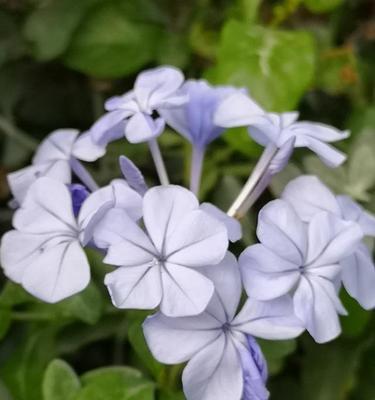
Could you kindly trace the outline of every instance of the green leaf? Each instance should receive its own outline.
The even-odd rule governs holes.
[[[8,308],[0,308],[0,341],[6,334],[11,324],[11,310]]]
[[[3,400],[12,400],[12,398],[8,390],[2,381],[0,379],[0,399]]]
[[[68,47],[74,33],[83,18],[90,8],[99,2],[99,0],[53,0],[43,3],[42,7],[38,8],[27,17],[24,29],[24,35],[33,44],[33,53],[36,58],[43,61],[50,60],[59,56],[65,52]]]
[[[94,324],[98,321],[102,314],[103,308],[103,300],[100,292],[96,286],[92,281],[87,288],[82,292],[75,295],[70,298],[65,300],[58,304],[56,312],[58,313],[61,312],[62,317],[74,317],[83,321],[88,324]]]
[[[262,148],[250,138],[247,128],[233,128],[226,131],[222,137],[229,146],[233,149],[243,154],[248,157],[257,157],[261,154]]]
[[[108,1],[103,2],[90,13],[76,33],[64,59],[65,63],[70,67],[77,70],[99,78],[111,78],[124,76],[135,72],[155,58],[162,32],[157,24],[142,20],[142,15],[134,15],[134,7],[127,7],[127,5],[134,6],[134,0],[125,2]]]
[[[371,313],[365,310],[358,304],[356,300],[349,296],[345,290],[342,290],[340,297],[346,310],[348,311],[348,316],[341,316],[341,321],[343,336],[348,337],[356,337],[362,334],[365,330],[371,318]]]
[[[41,329],[39,328],[29,331],[27,336],[17,346],[6,360],[3,360],[0,369],[0,375],[14,398],[18,400],[41,400],[42,396],[42,382],[45,369],[47,365],[55,356],[55,352],[54,339],[55,333],[54,329],[48,328]]]
[[[363,344],[354,341],[350,341],[341,339],[327,344],[319,344],[313,343],[312,339],[308,338],[308,343],[305,344],[306,350],[306,354],[304,354],[302,368],[302,391],[304,400],[337,400],[348,399],[354,384],[355,377],[358,370],[361,355],[364,348]]]
[[[309,33],[300,31],[285,31],[257,26],[251,26],[233,20],[226,23],[223,29],[218,52],[217,66],[212,74],[216,83],[224,83],[247,87],[254,98],[269,110],[282,111],[296,107],[301,97],[311,83],[314,75],[315,63],[315,48],[313,38]]]
[[[257,340],[267,361],[269,372],[272,375],[277,374],[283,367],[285,357],[293,353],[296,349],[296,340],[274,341],[270,341],[258,339]]]
[[[9,307],[35,301],[33,297],[29,294],[19,285],[12,282],[8,281],[5,285],[0,295],[0,305],[3,306],[9,306]]]
[[[309,10],[310,11],[314,13],[323,13],[328,12],[333,10],[339,6],[343,3],[343,0],[303,0],[303,3]]]
[[[159,400],[184,400],[186,399],[183,392],[181,391],[176,392],[174,391],[163,391],[165,390],[161,391],[158,397]]]
[[[75,400],[104,400],[108,399],[115,400],[154,400],[154,384],[144,378],[140,372],[130,367],[107,367],[88,372],[81,377],[83,387]]]
[[[56,359],[49,364],[45,372],[42,389],[43,391],[43,400],[73,400],[79,391],[80,387],[81,387],[79,378],[71,367],[64,360]]]
[[[140,359],[142,363],[150,372],[157,380],[165,367],[155,360],[148,348],[143,334],[142,325],[143,320],[137,320],[132,322],[128,330],[128,335],[129,341],[133,349]]]

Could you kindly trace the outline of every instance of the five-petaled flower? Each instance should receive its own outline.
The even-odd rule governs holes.
[[[356,223],[362,231],[364,236],[375,237],[375,217],[367,212],[349,197],[341,195],[336,197],[316,176],[302,176],[290,182],[286,187],[281,197],[289,202],[295,209],[302,220],[308,222],[318,213],[324,210],[335,215],[339,218]],[[353,253],[340,262],[342,269],[341,276],[344,286],[348,293],[360,303],[363,308],[370,309],[375,307],[375,266],[370,252],[365,243],[363,242],[358,244]]]
[[[271,300],[288,293],[292,294],[295,314],[302,320],[306,328],[317,342],[326,342],[336,337],[340,332],[340,325],[337,313],[347,314],[337,295],[334,281],[341,271],[340,262],[353,252],[363,236],[362,232],[356,223],[345,221],[332,214],[323,211],[315,215],[307,226],[300,218],[290,204],[283,200],[274,200],[268,204],[260,211],[257,230],[257,235],[261,243],[248,247],[241,255],[239,260],[244,280],[244,286],[249,296],[262,300]]]
[[[262,400],[268,399],[268,392],[265,386],[267,375],[266,365],[260,349],[253,336],[271,340],[277,340],[297,337],[303,330],[302,324],[294,315],[290,297],[286,296],[267,302],[248,299],[240,312],[236,315],[240,300],[242,289],[241,279],[236,258],[229,252],[220,264],[214,267],[205,267],[202,271],[215,285],[215,292],[206,310],[200,315],[182,318],[170,318],[160,312],[146,319],[143,326],[146,340],[154,357],[161,362],[168,364],[176,364],[189,361],[183,372],[183,387],[187,400],[251,400],[255,399]]]
[[[223,258],[228,246],[227,230],[221,222],[200,209],[196,197],[185,188],[171,185],[155,187],[147,191],[143,198],[143,220],[147,234],[121,210],[110,210],[95,231],[94,238],[95,242],[108,247],[108,252],[104,260],[105,263],[120,266],[116,270],[105,277],[105,282],[110,292],[114,305],[120,308],[153,309],[159,305],[164,314],[171,316],[197,315],[204,310],[211,298],[214,291],[214,284],[197,270],[203,266],[212,265],[213,269]]]

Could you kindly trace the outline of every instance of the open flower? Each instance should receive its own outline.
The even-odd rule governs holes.
[[[183,372],[183,387],[187,400],[251,400],[255,399],[264,400],[268,398],[268,392],[265,386],[267,375],[267,367],[261,351],[253,336],[274,340],[297,337],[303,330],[301,323],[293,314],[293,309],[290,297],[286,296],[269,302],[264,302],[248,299],[240,312],[236,315],[242,291],[241,279],[236,259],[231,253],[227,253],[222,262],[213,268],[205,267],[202,271],[215,285],[215,292],[206,310],[198,316],[179,318],[171,318],[159,313],[146,319],[143,325],[146,341],[153,355],[158,361],[168,364],[177,364],[189,361]]]
[[[117,96],[110,99],[106,102],[105,107],[108,112],[95,123],[90,130],[93,140],[102,145],[121,136],[121,132],[125,135],[129,142],[136,143],[148,141],[160,135],[164,129],[165,122],[162,117],[153,118],[153,112],[172,107],[178,106],[187,100],[185,96],[178,91],[184,80],[183,74],[177,68],[165,66],[145,71],[138,75],[134,85],[134,89],[121,96]]]
[[[266,205],[260,212],[258,222],[257,235],[261,243],[248,247],[241,255],[239,260],[243,276],[245,288],[249,296],[262,300],[268,300],[277,298],[288,293],[292,294],[295,314],[303,321],[306,328],[317,342],[326,342],[336,337],[340,332],[340,325],[337,313],[345,314],[346,312],[336,293],[334,281],[341,271],[340,262],[352,253],[362,238],[362,232],[356,223],[345,221],[330,213],[322,212],[315,215],[307,226],[301,219],[291,205],[283,200],[275,200]]]
[[[94,233],[94,241],[108,247],[108,252],[104,260],[105,263],[121,267],[106,276],[105,282],[110,292],[114,305],[120,308],[153,309],[159,305],[164,314],[171,316],[197,315],[204,310],[211,298],[214,290],[213,282],[198,272],[199,267],[218,264],[224,256],[228,245],[227,231],[223,224],[199,208],[199,204],[195,196],[187,190],[178,186],[159,186],[148,190],[143,198],[143,219],[147,234],[121,210],[110,210]]]
[[[74,199],[69,188],[64,184],[48,177],[42,177],[32,184],[21,207],[15,213],[13,223],[15,229],[5,234],[2,239],[1,248],[1,264],[7,277],[20,284],[29,292],[35,296],[47,302],[54,303],[81,291],[86,287],[90,279],[90,267],[83,248],[91,239],[90,221],[96,213],[94,205],[102,204],[96,198],[101,195],[93,194],[84,201],[76,218],[74,214]],[[134,197],[128,196],[122,199],[122,208],[129,210],[136,209]],[[140,196],[131,189],[126,188],[136,196]]]
[[[70,183],[72,178],[71,168],[72,168],[71,162],[73,158],[85,161],[94,161],[104,155],[106,149],[97,145],[92,141],[90,136],[87,132],[79,135],[79,131],[74,129],[60,129],[53,132],[45,138],[38,148],[32,161],[32,165],[12,173],[8,174],[8,181],[11,191],[19,205],[21,205],[31,184],[41,177],[46,176],[57,180],[63,183]]]
[[[243,93],[236,93],[223,100],[216,112],[215,117],[215,123],[220,126],[226,127],[247,126],[251,137],[258,143],[265,146],[271,143],[279,147],[283,146],[290,138],[295,138],[295,147],[306,147],[315,152],[324,163],[331,167],[336,167],[340,165],[345,161],[346,157],[343,153],[329,145],[328,143],[339,141],[349,137],[349,132],[345,131],[340,131],[333,127],[319,123],[304,121],[297,122],[298,112],[290,112],[278,114],[274,113],[268,113],[261,109],[256,103]]]
[[[348,196],[335,196],[316,176],[302,176],[295,179],[288,184],[283,192],[282,197],[292,205],[302,220],[308,223],[318,213],[323,210],[343,219],[357,224],[364,236],[375,237],[375,217],[364,210],[360,205],[355,202]],[[370,252],[364,243],[360,243],[351,255],[341,261],[342,270],[341,277],[345,288],[350,295],[354,298],[366,309],[370,309],[375,307],[375,266]]]

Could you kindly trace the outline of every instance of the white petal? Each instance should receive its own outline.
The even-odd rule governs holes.
[[[188,400],[240,400],[243,390],[243,378],[241,364],[238,353],[232,341],[223,335],[217,339],[192,358],[184,370],[182,378],[184,392]]]
[[[111,182],[111,184],[92,193],[84,202],[80,211],[78,219],[81,227],[85,229],[97,212],[101,210],[103,206],[108,210],[114,208],[123,209],[129,216],[132,220],[138,220],[142,214],[142,197],[135,191],[129,187],[125,181],[119,179]]]
[[[274,200],[269,203],[260,211],[258,219],[257,235],[259,239],[263,244],[281,257],[300,266],[305,255],[307,243],[306,242],[306,228],[292,207],[286,202],[282,200]]]
[[[294,309],[297,316],[304,323],[306,328],[316,342],[321,343],[327,342],[334,339],[340,334],[341,330],[339,319],[337,314],[336,305],[337,300],[332,300],[336,293],[332,283],[331,288],[328,293],[325,283],[329,282],[323,278],[315,277],[309,280],[303,277],[300,282],[293,297]]]
[[[244,286],[248,296],[260,300],[267,300],[274,299],[289,292],[296,284],[300,276],[298,265],[292,263],[282,258],[261,244],[257,244],[247,248],[241,255],[239,259]]]
[[[94,232],[94,241],[102,248],[109,247],[108,252],[104,260],[105,263],[121,266],[131,266],[144,264],[153,260],[156,252],[152,244],[147,236],[142,230],[127,214],[124,210],[118,209],[112,209],[105,215]]]
[[[304,329],[302,322],[294,315],[292,302],[290,296],[283,296],[274,300],[268,301],[259,301],[252,299],[248,299],[240,312],[232,323],[232,328],[251,335],[257,337],[270,340],[280,340],[294,338],[300,335]]]
[[[160,277],[160,266],[148,264],[132,267],[119,267],[113,272],[106,275],[104,282],[110,293],[113,304],[118,308],[125,309],[152,309],[158,306],[162,297],[162,293]]]
[[[164,129],[164,121],[160,118],[154,120],[149,116],[144,113],[138,112],[129,119],[127,124],[125,128],[125,133],[127,140],[131,143],[139,143],[148,141],[160,135]]]
[[[310,137],[306,139],[306,145],[304,145],[317,154],[318,157],[328,166],[332,168],[338,167],[346,161],[347,157],[344,153],[338,150],[332,146],[328,144]]]
[[[174,317],[190,316],[200,314],[207,306],[214,292],[214,285],[208,278],[192,269],[169,263],[165,263],[161,276],[163,289],[163,296],[160,308],[163,313],[167,316]]]
[[[341,131],[331,126],[319,123],[303,121],[293,124],[292,128],[295,133],[297,137],[304,135],[310,136],[321,141],[326,142],[334,142],[342,140],[348,138],[350,134],[348,131]]]
[[[166,364],[176,364],[188,361],[191,357],[211,343],[222,333],[221,326],[216,319],[205,313],[192,317],[175,318],[165,317],[162,313],[159,313],[147,318],[143,324],[144,335],[147,343],[154,357],[159,361]]]
[[[71,169],[68,161],[62,160],[57,160],[55,161],[51,161],[41,164],[33,165],[11,173],[7,175],[9,185],[12,193],[17,200],[18,204],[22,204],[31,185],[40,177],[47,176],[63,183],[71,183]]]
[[[106,151],[105,146],[101,146],[93,141],[91,133],[89,131],[80,135],[74,144],[72,152],[73,156],[80,160],[86,161],[90,162],[95,161],[105,155]]]
[[[22,279],[22,284],[25,289],[36,297],[44,301],[51,303],[57,302],[81,291],[87,286],[90,280],[90,267],[84,251],[81,247],[78,241],[68,241],[47,249],[27,267]]]
[[[322,211],[330,212],[340,217],[341,213],[337,200],[331,191],[315,176],[305,175],[306,176],[301,176],[289,182],[282,194],[282,198],[290,203],[303,221],[308,222],[318,213]]]
[[[247,95],[241,92],[237,92],[225,98],[219,105],[214,115],[214,121],[215,125],[223,127],[230,127],[249,126],[254,120],[254,118],[265,113],[263,109],[253,100]]]
[[[40,145],[33,159],[33,164],[41,164],[52,161],[59,160],[69,160],[72,152],[73,145],[80,131],[73,129],[60,129],[51,133]]]
[[[43,247],[47,244],[51,236],[47,235],[39,235],[27,234],[14,230],[12,230],[3,235],[1,242],[1,249],[0,253],[1,257],[1,265],[7,277],[18,283],[22,282],[22,277],[26,269],[34,259],[40,255]]]
[[[138,75],[134,85],[134,91],[138,102],[143,110],[149,112],[149,111],[159,107],[163,107],[168,100],[168,97],[172,97],[182,84],[184,80],[184,77],[181,71],[173,67],[165,66],[145,71]]]
[[[185,216],[177,227],[169,237],[165,240],[165,254],[169,262],[192,267],[198,267],[217,264],[222,260],[226,253],[228,244],[227,230],[223,224],[206,213],[200,210],[194,210]]]
[[[149,189],[144,196],[143,205],[143,216],[145,225],[150,236],[154,244],[159,251],[162,251],[163,243],[167,237],[169,237],[180,223],[183,217],[191,211],[197,209],[199,204],[193,193],[184,188],[179,186],[170,185],[168,186],[160,186]]]
[[[184,104],[183,106],[164,109],[160,109],[159,112],[161,116],[169,126],[182,135],[187,139],[190,140],[190,135],[189,126],[187,118],[187,114]]]
[[[24,232],[42,234],[47,233],[64,232],[69,233],[73,236],[78,236],[78,227],[73,213],[71,196],[68,187],[62,183],[46,177],[39,179],[31,186],[23,203],[21,208],[17,210],[14,216],[13,224],[15,228]]]
[[[207,309],[214,315],[219,317],[221,320],[223,316],[224,318],[223,322],[232,320],[239,304],[242,290],[242,286],[240,273],[237,261],[235,257],[232,253],[228,252],[224,258],[218,265],[205,267],[199,270],[214,283],[215,289],[215,293]]]
[[[115,136],[117,136],[118,130],[123,130],[123,135],[125,135],[125,125],[124,120],[134,114],[133,112],[129,112],[122,110],[114,110],[116,111],[107,112],[96,121],[91,127],[89,131],[92,138],[99,146],[103,146],[107,145],[111,137],[111,133],[113,130],[116,132]]]
[[[337,201],[339,205],[344,219],[356,222],[359,224],[365,235],[371,236],[375,236],[375,216],[368,213],[357,203],[351,198],[348,196],[342,195],[337,197]]]
[[[314,217],[309,224],[309,233],[308,238],[309,242],[306,262],[309,268],[327,265],[336,264],[353,252],[363,237],[362,231],[358,224],[342,220],[334,215],[326,212],[321,212]]]
[[[346,258],[341,262],[342,268],[342,281],[348,293],[360,303],[363,308],[368,309],[375,308],[375,266],[372,259],[372,256],[365,245],[361,244],[355,252],[350,256]]]
[[[231,217],[226,213],[217,207],[210,203],[202,203],[199,208],[212,216],[216,218],[224,224],[226,228],[228,233],[228,237],[231,242],[236,242],[242,238],[242,228],[240,222],[236,219]]]

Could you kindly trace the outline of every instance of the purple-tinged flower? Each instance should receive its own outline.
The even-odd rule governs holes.
[[[340,333],[340,325],[337,313],[345,314],[346,312],[336,293],[334,281],[341,271],[340,262],[353,253],[363,236],[360,228],[353,222],[344,221],[331,213],[321,212],[315,215],[308,224],[304,223],[290,204],[283,200],[275,200],[266,205],[260,212],[258,221],[257,236],[261,243],[248,247],[242,254],[239,260],[244,281],[244,285],[248,295],[260,300],[271,300],[288,293],[292,294],[295,313],[315,340],[320,343],[332,340]]]
[[[124,135],[130,143],[136,143],[148,141],[155,138],[161,134],[164,129],[165,122],[162,117],[154,118],[153,115],[154,111],[160,112],[160,110],[178,106],[187,101],[186,96],[180,93],[179,90],[184,80],[183,74],[177,69],[173,67],[165,66],[145,71],[139,74],[135,82],[133,90],[121,96],[116,96],[110,99],[106,102],[105,107],[108,112],[103,116],[92,126],[90,130],[93,140],[97,143],[103,145]]]
[[[52,132],[40,145],[32,161],[32,165],[9,174],[8,181],[11,191],[19,205],[21,205],[31,184],[35,182],[38,178],[45,176],[55,179],[60,182],[69,184],[72,178],[71,167],[71,162],[72,158],[86,161],[94,161],[104,155],[106,149],[95,144],[88,133],[84,133],[80,135],[78,130],[72,129],[62,129]]]
[[[315,152],[322,161],[327,165],[331,167],[336,167],[342,164],[346,160],[346,156],[341,152],[327,143],[339,141],[349,137],[349,132],[345,131],[340,131],[333,127],[319,123],[304,121],[297,122],[298,112],[290,112],[278,114],[274,113],[268,113],[261,109],[256,103],[243,93],[236,93],[226,98],[220,105],[215,115],[215,123],[220,126],[226,127],[247,126],[251,137],[259,144],[266,146],[271,142],[279,148],[292,138],[295,138],[295,147],[306,147]]]
[[[143,196],[148,189],[148,187],[146,183],[143,175],[136,165],[128,158],[124,156],[120,156],[119,161],[121,171],[126,181],[129,185],[131,187],[138,193]]]
[[[252,399],[265,400],[269,397],[265,384],[267,377],[267,369],[262,353],[253,336],[272,340],[278,340],[297,337],[303,330],[301,323],[293,314],[292,302],[288,295],[269,302],[264,302],[248,299],[240,312],[236,315],[242,291],[241,279],[236,259],[231,253],[227,253],[222,262],[214,267],[205,267],[202,271],[215,285],[215,292],[206,310],[198,316],[179,318],[170,318],[160,312],[146,319],[143,325],[146,341],[152,353],[157,360],[166,364],[177,364],[189,361],[183,372],[182,380],[185,395],[188,400],[254,400]]]
[[[69,184],[68,187],[70,191],[72,199],[73,212],[75,217],[77,217],[81,208],[83,203],[89,195],[90,194],[86,187],[80,184]]]
[[[159,186],[148,190],[143,198],[143,220],[147,234],[121,210],[112,210],[104,217],[94,235],[94,241],[109,250],[103,262],[120,267],[106,276],[105,282],[110,292],[114,305],[119,308],[153,309],[159,305],[163,313],[170,316],[196,315],[204,310],[211,298],[214,290],[213,283],[197,270],[204,266],[218,264],[224,256],[228,245],[227,231],[223,224],[199,208],[199,204],[195,196],[187,190],[178,186]]]
[[[191,168],[191,189],[194,193],[198,193],[205,150],[207,146],[224,132],[225,128],[215,125],[213,119],[214,114],[220,102],[229,95],[240,90],[227,86],[219,86],[213,87],[203,80],[189,80],[182,86],[181,91],[188,98],[187,102],[178,107],[161,110],[161,114],[166,123],[191,142],[193,149]]]
[[[310,222],[314,216],[323,210],[334,215],[344,220],[356,223],[362,231],[364,236],[368,236],[375,237],[375,217],[364,210],[360,205],[355,202],[348,196],[335,196],[316,176],[302,176],[290,182],[286,187],[281,197],[290,203],[304,222]],[[370,309],[375,307],[375,267],[372,256],[364,243],[360,243],[354,252],[340,262],[342,269],[341,277],[345,288],[349,294],[359,302],[363,308]]]
[[[20,284],[29,292],[35,296],[47,302],[54,303],[81,291],[86,287],[90,279],[90,268],[83,247],[87,245],[91,239],[94,228],[95,217],[103,203],[107,204],[106,200],[111,197],[103,192],[108,189],[99,190],[90,195],[83,203],[76,219],[74,212],[74,199],[68,186],[49,177],[42,177],[32,184],[21,207],[14,214],[13,225],[15,229],[3,235],[0,252],[1,264],[7,277]],[[140,204],[140,196],[125,184],[127,189],[118,188],[118,193],[126,195],[115,205],[129,212],[129,218],[139,216],[135,202]],[[114,184],[109,190],[117,191]]]

